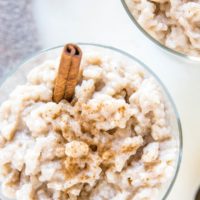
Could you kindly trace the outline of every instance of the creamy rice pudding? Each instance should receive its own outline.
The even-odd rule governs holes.
[[[200,1],[198,0],[191,1],[185,0],[151,0],[125,0],[126,3],[130,11],[140,25],[154,38],[164,45],[172,49],[182,53],[194,56],[200,56]]]
[[[118,60],[110,55],[106,55],[101,52],[83,52],[83,56],[78,84],[75,89],[75,94],[71,103],[63,100],[57,104],[52,101],[52,95],[58,67],[58,61],[47,61],[36,67],[30,72],[24,85],[17,86],[0,108],[0,177],[2,193],[5,197],[20,200],[128,200],[146,200],[155,199],[163,185],[168,182],[174,173],[177,154],[177,142],[174,137],[171,128],[165,99],[160,87],[152,76],[148,75],[138,66],[131,65],[122,60]]]

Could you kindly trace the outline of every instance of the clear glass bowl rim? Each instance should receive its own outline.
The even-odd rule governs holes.
[[[124,56],[128,57],[128,58],[133,60],[143,67],[145,70],[155,78],[162,88],[168,99],[173,110],[175,114],[177,124],[178,128],[179,148],[179,153],[175,170],[174,175],[163,197],[162,196],[162,200],[165,200],[169,194],[171,190],[172,189],[178,174],[180,168],[182,157],[183,143],[182,128],[180,118],[174,102],[173,102],[172,98],[167,89],[164,85],[160,79],[148,66],[132,55],[120,49],[110,46],[95,43],[77,42],[75,43],[81,46],[87,46],[104,48],[118,53],[123,55]],[[57,45],[59,46],[52,47],[45,49],[41,50],[30,56],[19,64],[15,69],[5,76],[5,77],[0,83],[1,86],[7,78],[8,77],[14,73],[18,68],[24,64],[25,64],[41,55],[46,53],[49,51],[57,49],[62,48],[65,46],[63,45]]]
[[[154,38],[143,28],[142,27],[137,21],[133,15],[131,13],[125,1],[126,0],[121,0],[123,6],[131,20],[142,33],[149,39],[154,43],[169,53],[179,57],[183,58],[187,60],[198,62],[200,62],[200,57],[196,56],[191,56],[174,50],[162,44],[157,40]]]

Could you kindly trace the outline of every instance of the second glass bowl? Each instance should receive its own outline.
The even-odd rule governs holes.
[[[193,56],[182,53],[174,50],[168,47],[161,43],[149,34],[137,21],[133,15],[130,11],[130,10],[126,2],[126,0],[121,0],[122,4],[126,11],[128,15],[132,21],[143,34],[153,42],[164,50],[168,53],[172,54],[179,57],[183,58],[187,60],[196,62],[200,62],[200,57],[196,56]]]

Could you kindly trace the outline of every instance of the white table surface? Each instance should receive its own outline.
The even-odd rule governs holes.
[[[69,42],[92,42],[109,45],[122,49],[136,56],[148,65],[161,79],[168,89],[172,96],[179,112],[182,124],[184,141],[183,158],[179,174],[175,184],[167,200],[192,200],[197,189],[200,184],[200,133],[199,129],[200,123],[200,64],[192,64],[168,54],[162,50],[143,35],[133,24],[129,18],[121,4],[120,0],[44,0],[34,0],[34,14],[39,31],[39,37],[44,48],[50,47]]]

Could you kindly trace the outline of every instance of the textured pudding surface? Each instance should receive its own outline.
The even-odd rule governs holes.
[[[20,200],[127,200],[147,200],[156,198],[163,185],[169,181],[174,173],[177,154],[177,144],[170,126],[170,119],[164,97],[160,87],[154,79],[139,67],[128,63],[124,60],[99,52],[85,52],[83,56],[78,84],[75,89],[75,94],[71,104],[64,99],[59,104],[52,102],[52,96],[58,65],[57,61],[48,61],[34,68],[27,77],[27,83],[17,86],[0,108],[0,177],[2,193],[5,197]]]
[[[178,52],[193,56],[200,57],[200,0],[188,1],[190,0],[151,0],[125,0],[126,3],[130,11],[135,18],[138,23],[154,38],[164,45]]]

